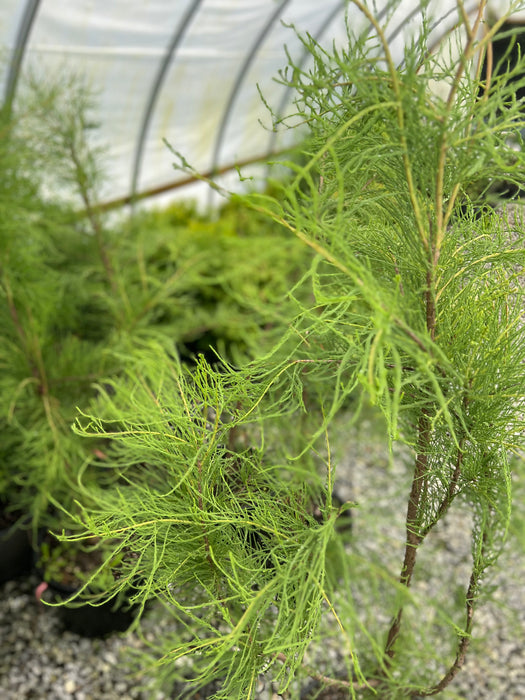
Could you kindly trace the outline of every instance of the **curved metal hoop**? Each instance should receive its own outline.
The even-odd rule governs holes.
[[[4,108],[7,112],[11,111],[16,91],[22,63],[26,50],[29,37],[37,12],[41,0],[28,0],[19,26],[12,58],[10,62],[9,71],[7,77],[4,95]]]
[[[318,42],[327,30],[330,25],[334,20],[337,14],[345,9],[348,4],[347,0],[343,0],[340,4],[334,7],[322,23],[319,28],[313,36],[314,41]],[[280,118],[283,114],[286,106],[290,101],[290,96],[293,91],[293,86],[288,85],[284,91],[276,111],[277,118]],[[268,144],[268,154],[274,153],[278,133],[275,129],[272,130]],[[297,65],[301,69],[305,63],[310,53],[308,49],[304,48]]]
[[[283,0],[273,12],[257,36],[253,45],[240,68],[226,104],[217,133],[212,158],[210,171],[215,172],[218,167],[218,161],[229,118],[236,99],[250,66],[271,29],[274,24],[290,0]]]
[[[157,100],[167,73],[170,64],[177,50],[180,45],[193,18],[201,5],[203,0],[193,0],[187,9],[175,31],[167,49],[161,64],[153,82],[140,127],[136,146],[132,172],[130,191],[130,199],[133,200],[137,192],[138,182],[143,159],[145,142]]]

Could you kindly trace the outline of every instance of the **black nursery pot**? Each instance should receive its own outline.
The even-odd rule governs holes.
[[[104,637],[117,632],[122,632],[129,628],[136,616],[138,606],[130,606],[126,602],[115,599],[96,606],[77,601],[74,603],[74,607],[62,606],[56,608],[60,619],[65,629],[85,637]],[[75,593],[75,589],[57,582],[52,582],[47,585],[53,596],[53,602],[59,602],[66,601]]]
[[[39,561],[41,551],[39,546],[39,551],[35,553],[35,570],[43,582],[37,589],[37,598],[45,591],[47,592],[47,600],[51,603],[66,603],[55,608],[64,628],[81,636],[88,637],[104,637],[117,632],[122,632],[129,628],[133,622],[139,609],[138,605],[131,606],[125,595],[125,591],[120,593],[113,599],[100,604],[92,605],[82,599],[76,599],[68,606],[67,601],[73,598],[78,589],[71,581],[55,580],[46,574],[45,568]],[[40,547],[46,539],[45,533],[41,533],[39,540]],[[88,596],[90,592],[89,586],[86,591]]]
[[[31,571],[33,552],[30,539],[30,535],[27,524],[21,523],[15,526],[8,526],[0,527],[0,583],[2,583],[26,575]]]

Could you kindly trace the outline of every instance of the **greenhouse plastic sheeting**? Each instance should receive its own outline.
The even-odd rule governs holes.
[[[284,45],[297,63],[307,58],[292,25],[302,34],[307,32],[324,44],[345,41],[345,12],[348,7],[348,22],[352,29],[366,28],[367,21],[357,8],[342,0],[145,0],[133,3],[122,0],[0,0],[0,18],[4,59],[0,73],[0,87],[5,101],[16,103],[16,95],[25,69],[33,65],[53,77],[62,73],[85,74],[97,97],[98,138],[106,148],[107,182],[102,197],[109,201],[185,181],[185,174],[172,168],[174,159],[166,141],[200,172],[209,173],[262,157],[281,148],[288,132],[272,133],[272,121],[258,90],[278,114],[290,106],[293,95],[273,79],[287,63]],[[419,21],[419,3],[405,0],[399,3],[390,25],[392,45],[404,41],[412,23]],[[440,16],[446,17],[439,30],[454,23],[455,0],[442,0],[433,4]],[[385,14],[385,1],[371,4],[376,15]]]

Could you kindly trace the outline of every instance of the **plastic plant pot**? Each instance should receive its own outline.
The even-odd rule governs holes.
[[[130,627],[135,618],[138,606],[129,606],[126,601],[115,599],[95,606],[78,600],[71,606],[63,605],[57,608],[58,615],[64,628],[76,634],[86,637],[105,637],[114,633],[123,632]],[[48,593],[49,602],[56,603],[65,602],[75,594],[75,589],[57,582],[40,584],[40,597],[45,589]]]
[[[130,606],[124,591],[109,601],[99,603],[94,590],[89,586],[84,593],[88,599],[91,593],[94,603],[90,603],[85,597],[77,598],[75,596],[82,584],[71,580],[71,566],[81,554],[71,546],[59,545],[60,556],[54,559],[52,569],[45,564],[42,555],[43,547],[49,549],[50,538],[42,534],[39,544],[39,550],[35,554],[35,568],[42,581],[37,587],[35,593],[38,600],[60,605],[55,608],[65,629],[85,637],[104,637],[113,633],[125,631],[134,621],[139,605]],[[96,569],[101,562],[93,562],[92,570]]]
[[[0,528],[0,584],[20,577],[30,573],[32,565],[33,550],[32,550],[29,531],[26,524],[20,522],[16,525],[10,525],[4,524]]]

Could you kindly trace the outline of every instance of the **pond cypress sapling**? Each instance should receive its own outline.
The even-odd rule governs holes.
[[[400,698],[437,695],[452,681],[464,662],[485,577],[497,559],[506,536],[511,500],[509,454],[523,447],[524,357],[522,275],[525,237],[520,215],[512,222],[506,211],[478,211],[486,197],[486,178],[523,179],[525,158],[507,139],[523,127],[521,108],[514,96],[513,68],[483,93],[480,77],[481,56],[504,18],[479,37],[486,4],[470,19],[458,5],[461,29],[450,41],[463,41],[458,61],[429,52],[428,22],[406,47],[401,64],[394,62],[386,37],[387,25],[380,25],[368,7],[354,0],[374,31],[350,39],[347,47],[326,51],[308,36],[303,40],[313,59],[311,71],[293,64],[281,79],[297,90],[296,115],[311,129],[300,162],[289,161],[292,180],[282,184],[280,197],[257,194],[248,197],[249,205],[271,217],[316,253],[300,284],[309,285],[314,303],[302,302],[284,337],[268,352],[247,365],[211,367],[202,359],[191,372],[153,345],[130,361],[125,379],[79,419],[77,431],[111,438],[111,460],[128,484],[100,495],[98,509],[82,511],[85,536],[121,537],[137,554],[130,576],[140,571],[146,583],[138,596],[159,598],[179,623],[181,631],[161,641],[160,669],[171,679],[192,677],[196,687],[221,678],[215,698],[255,698],[257,676],[263,672],[298,697],[297,680],[306,675],[358,697]],[[350,547],[335,526],[344,509],[331,503],[337,468],[331,445],[347,397],[355,398],[346,429],[357,422],[366,400],[380,408],[391,450],[400,444],[409,456],[401,559],[396,570],[386,549],[380,562],[366,546],[370,531],[356,532]],[[455,594],[440,602],[415,587],[432,573],[417,567],[421,552],[431,547],[438,524],[452,511],[472,516],[470,575],[460,580],[463,611],[457,612]],[[347,670],[315,667],[327,634],[339,634]],[[270,543],[271,567],[240,533],[254,531]],[[361,604],[381,606],[368,622]],[[447,86],[444,98],[432,90],[437,81]],[[322,518],[314,518],[311,503],[320,504]],[[454,572],[443,572],[448,586]]]

